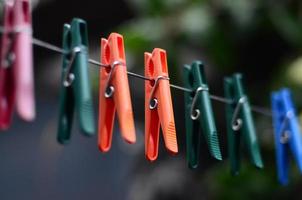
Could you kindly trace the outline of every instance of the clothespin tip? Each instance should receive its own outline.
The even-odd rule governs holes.
[[[252,157],[253,161],[252,162],[254,163],[255,167],[259,169],[263,169],[264,167],[263,160],[262,162],[261,155],[258,153],[254,153],[256,154]],[[258,145],[256,144],[255,143],[253,149],[259,148],[258,147]]]

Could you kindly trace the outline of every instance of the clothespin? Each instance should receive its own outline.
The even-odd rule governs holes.
[[[92,136],[95,132],[95,127],[92,96],[88,67],[88,38],[86,22],[82,19],[74,18],[70,24],[64,24],[63,37],[63,48],[65,52],[63,55],[62,72],[62,85],[60,99],[60,107],[58,133],[58,141],[63,144],[68,142],[70,140],[72,123],[73,119],[74,107],[78,114],[80,127],[83,132],[86,136]]]
[[[126,62],[123,38],[122,35],[115,33],[111,33],[108,39],[101,38],[101,63],[106,67],[100,68],[100,78],[99,109],[99,140],[98,142],[100,151],[105,152],[110,151],[112,140],[112,135],[115,113],[117,113],[121,134],[125,141],[131,144],[136,142],[136,138],[130,92],[127,73]]]
[[[145,76],[151,80],[145,82],[145,154],[147,159],[151,161],[156,160],[158,155],[159,133],[161,127],[166,148],[170,153],[175,154],[178,152],[178,148],[176,134],[175,126],[173,109],[170,90],[168,69],[166,51],[162,49],[155,48],[151,54],[146,52],[145,55]]]
[[[224,83],[225,96],[230,102],[226,106],[227,131],[228,135],[228,151],[230,159],[231,165],[231,171],[233,175],[238,174],[240,166],[240,156],[241,152],[240,147],[241,137],[243,137],[244,145],[247,149],[250,155],[252,161],[255,166],[259,168],[263,168],[263,165],[260,152],[258,141],[255,129],[254,123],[248,98],[244,91],[242,83],[242,74],[235,74],[231,77],[225,78]]]
[[[300,130],[298,120],[295,113],[295,109],[291,97],[291,93],[289,89],[282,89],[279,91],[273,92],[271,96],[272,103],[273,125],[274,125],[276,152],[276,156],[278,175],[279,182],[285,186],[288,182],[289,157],[288,155],[289,149],[297,163],[300,172],[302,172],[302,139]]]
[[[35,102],[34,97],[33,74],[32,51],[32,31],[31,22],[30,5],[29,0],[8,1],[8,0],[4,2],[4,8],[3,29],[1,41],[0,60],[0,103],[0,129],[7,129],[10,125],[15,103],[16,103],[16,109],[19,115],[23,120],[32,121],[35,117]]]
[[[208,144],[211,155],[218,160],[222,160],[221,155],[218,139],[216,127],[213,114],[212,107],[210,99],[209,90],[206,79],[204,71],[204,66],[201,61],[196,61],[189,65],[184,65],[184,79],[185,87],[191,89],[193,93],[185,93],[185,110],[186,132],[187,154],[188,164],[190,168],[197,168],[199,160],[200,140],[201,138],[199,133],[201,128],[203,129],[203,132]]]

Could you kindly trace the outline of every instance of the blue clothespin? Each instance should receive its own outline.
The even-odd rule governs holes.
[[[273,121],[275,136],[276,156],[278,175],[279,182],[285,186],[288,182],[289,157],[288,154],[289,150],[292,152],[293,156],[297,163],[300,172],[302,172],[302,138],[300,133],[299,124],[296,116],[294,106],[291,97],[291,93],[289,89],[282,89],[279,91],[273,92],[271,96],[272,103]]]

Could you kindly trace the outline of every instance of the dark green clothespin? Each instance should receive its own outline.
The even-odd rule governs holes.
[[[200,129],[202,128],[204,136],[205,136],[211,155],[218,160],[222,160],[218,139],[216,127],[213,114],[212,107],[210,99],[209,91],[204,71],[204,65],[200,61],[196,61],[189,65],[184,65],[184,82],[186,87],[192,90],[191,94],[187,92],[185,94],[185,110],[186,132],[187,152],[187,156],[188,164],[190,168],[195,168],[198,166],[200,147]]]
[[[225,96],[230,102],[226,106],[227,131],[228,135],[228,151],[231,164],[231,172],[234,176],[239,173],[240,163],[240,156],[241,152],[240,147],[240,142],[242,136],[244,141],[244,146],[246,146],[251,158],[252,162],[255,166],[259,168],[263,168],[263,163],[261,157],[259,146],[255,129],[254,123],[248,98],[244,92],[242,81],[242,74],[235,74],[231,77],[224,78],[224,84]]]
[[[92,99],[92,95],[88,70],[88,38],[86,22],[81,19],[74,18],[71,24],[64,24],[63,37],[63,51],[64,49],[62,68],[62,85],[60,99],[60,104],[58,132],[57,138],[60,143],[65,144],[70,140],[74,107],[79,118],[79,122],[82,132],[88,136],[95,134],[95,126]]]

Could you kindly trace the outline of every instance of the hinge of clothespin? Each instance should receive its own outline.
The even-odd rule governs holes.
[[[15,102],[16,104],[16,110],[21,118],[27,121],[33,120],[35,116],[35,103],[34,96],[33,75],[32,52],[32,34],[31,17],[30,4],[29,0],[20,0],[16,1],[4,1],[4,12],[2,36],[1,42],[0,63],[1,66],[0,71],[0,129],[6,129],[10,124]]]
[[[132,106],[127,72],[123,36],[116,33],[111,33],[108,39],[101,38],[101,62],[105,67],[100,68],[100,82],[99,105],[99,140],[98,142],[99,148],[102,152],[106,152],[110,150],[112,141],[112,136],[115,113],[117,114],[122,137],[129,143],[135,143],[136,139],[135,128],[134,124]]]
[[[201,61],[196,61],[189,65],[184,65],[184,81],[185,87],[191,89],[193,93],[185,93],[185,110],[186,132],[187,156],[188,164],[190,168],[197,168],[199,160],[200,142],[201,137],[199,132],[202,130],[208,145],[211,154],[215,159],[221,160],[221,154],[218,139],[217,132],[210,99],[209,90],[206,79],[204,70],[204,66]]]
[[[233,175],[238,174],[240,166],[240,156],[241,152],[240,147],[240,143],[241,137],[243,137],[244,147],[246,147],[250,155],[252,162],[255,166],[259,168],[263,168],[263,165],[254,123],[248,98],[244,91],[242,83],[242,74],[235,74],[231,77],[225,78],[224,83],[225,97],[231,102],[226,105],[227,132],[228,134],[228,152],[231,164],[231,171]]]
[[[73,114],[74,108],[79,118],[79,122],[82,132],[88,136],[95,134],[95,127],[92,96],[88,67],[88,42],[87,25],[85,21],[81,19],[76,18],[72,20],[71,25],[67,24],[64,24],[63,37],[63,49],[64,51],[62,65],[62,86],[60,98],[60,108],[58,132],[58,141],[63,144],[66,143],[70,140]]]
[[[285,186],[288,182],[289,158],[288,152],[292,151],[291,152],[299,168],[300,172],[302,172],[302,139],[299,125],[298,120],[295,113],[295,109],[292,101],[290,89],[282,89],[279,91],[273,92],[271,96],[272,106],[273,122],[275,137],[276,152],[276,156],[278,176],[279,182]]]
[[[145,154],[147,159],[151,161],[156,160],[158,155],[159,133],[161,127],[166,148],[167,148],[170,153],[175,154],[178,152],[178,148],[176,134],[172,102],[169,82],[169,78],[167,62],[166,51],[162,49],[155,48],[152,53],[145,53],[145,76],[151,80],[145,82]]]

